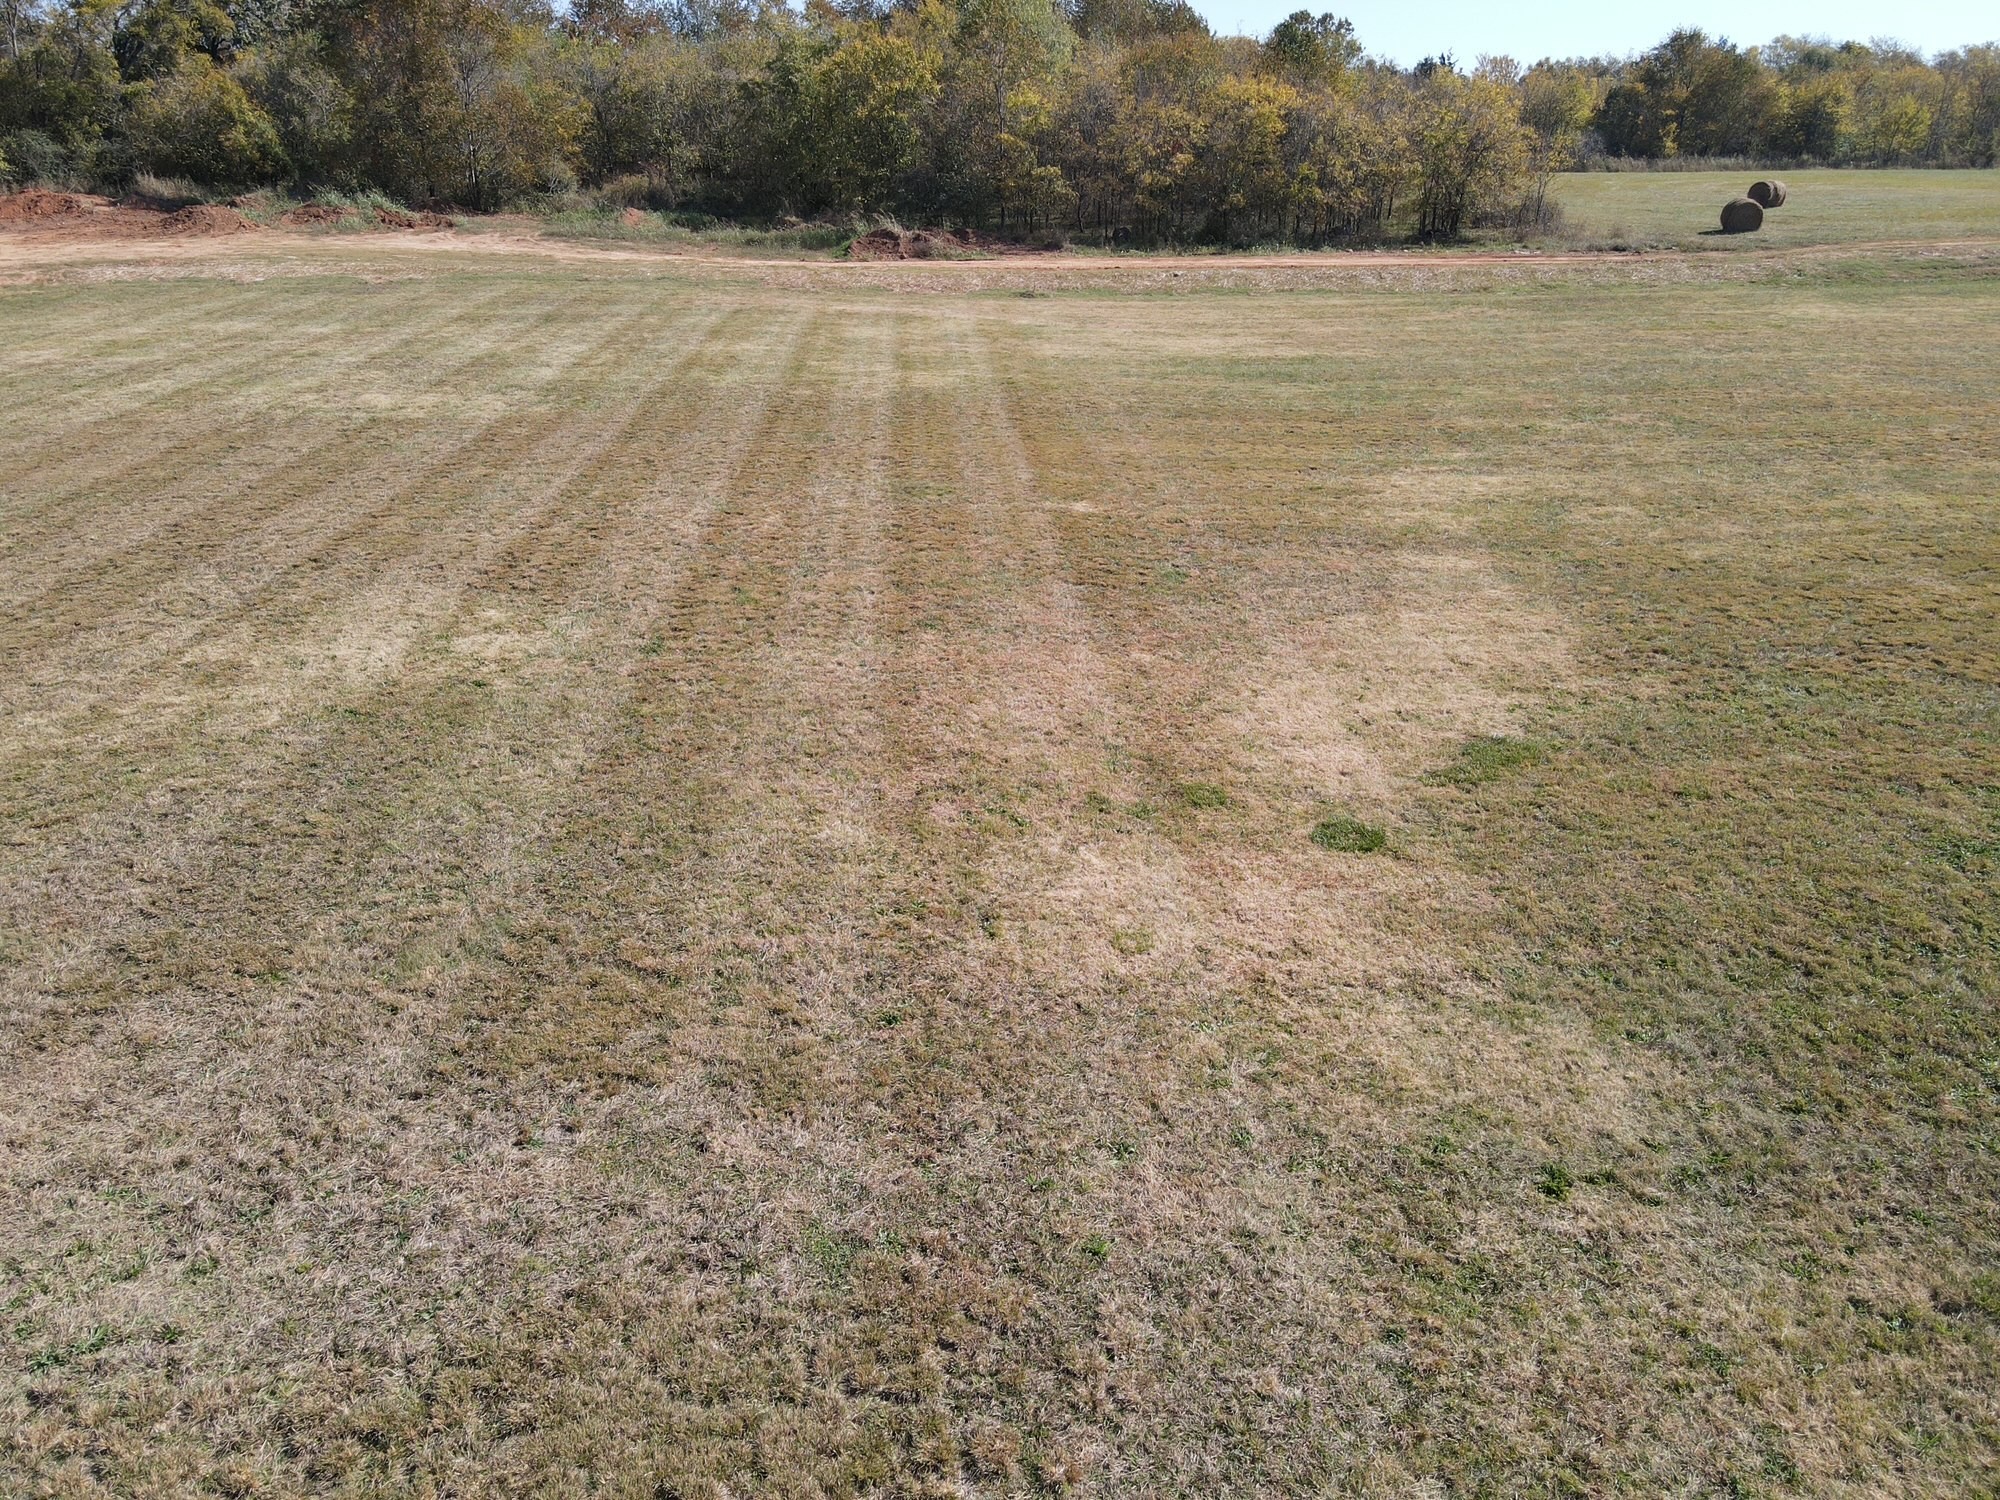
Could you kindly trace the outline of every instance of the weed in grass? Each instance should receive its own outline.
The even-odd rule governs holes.
[[[1386,830],[1346,815],[1331,815],[1317,823],[1311,833],[1311,841],[1323,849],[1335,852],[1365,854],[1381,850],[1386,844]]]
[[[1540,757],[1540,748],[1532,742],[1505,736],[1481,735],[1465,740],[1451,764],[1425,772],[1422,780],[1432,785],[1471,786],[1493,781],[1512,771],[1535,762]]]
[[[2000,874],[2000,839],[1977,839],[1968,837],[1954,836],[1940,840],[1936,847],[1941,859],[1960,873],[1981,875]]]
[[[1183,805],[1195,809],[1214,809],[1228,807],[1230,800],[1224,789],[1216,784],[1197,781],[1179,783],[1176,791]]]
[[[833,1234],[816,1221],[805,1225],[801,1238],[803,1253],[818,1269],[824,1279],[832,1285],[843,1286],[848,1282],[859,1247],[846,1238]]]

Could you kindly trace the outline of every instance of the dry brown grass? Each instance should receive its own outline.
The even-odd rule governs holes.
[[[1995,409],[1983,359],[2000,312],[1983,260],[1729,263],[1710,278],[1518,279],[1473,267],[1429,286],[1020,298],[738,270],[235,242],[198,259],[81,261],[119,274],[0,291],[0,703],[0,1138],[10,1213],[0,1216],[0,1490],[40,1495],[1963,1494],[1990,1480],[1996,1449],[1992,903]],[[1308,835],[1334,813],[1386,828],[1380,853],[1333,853]],[[1783,319],[1787,349],[1739,351],[1717,332]]]

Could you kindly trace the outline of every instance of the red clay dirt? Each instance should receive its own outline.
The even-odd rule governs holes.
[[[454,227],[453,219],[441,214],[427,211],[412,213],[394,209],[378,207],[375,211],[376,220],[384,227],[409,230],[420,229],[449,229]]]
[[[30,223],[78,217],[111,209],[110,200],[90,195],[75,194],[31,188],[15,194],[0,197],[0,222]]]
[[[285,227],[317,227],[337,224],[347,217],[350,211],[337,206],[324,204],[306,204],[289,210],[280,217],[278,222]]]
[[[199,204],[175,210],[160,217],[155,228],[156,233],[167,235],[211,236],[238,233],[254,228],[253,223],[233,208],[209,204]]]
[[[248,231],[256,226],[233,208],[201,203],[171,210],[147,200],[128,200],[120,204],[99,195],[30,189],[0,198],[0,223],[41,237],[65,240],[124,240],[169,237],[209,237]]]

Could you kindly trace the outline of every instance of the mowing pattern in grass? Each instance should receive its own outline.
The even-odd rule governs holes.
[[[2000,840],[1998,283],[1949,261],[1744,282],[1037,300],[820,291],[606,262],[591,270],[489,256],[393,261],[396,278],[104,280],[0,291],[0,1196],[0,1492],[35,1494],[998,1494],[1967,1494],[1988,1479],[2000,1387],[2000,1034],[1992,850]],[[1327,811],[1397,831],[1396,858],[1337,858],[1300,835]]]

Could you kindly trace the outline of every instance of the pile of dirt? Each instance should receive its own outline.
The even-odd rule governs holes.
[[[384,227],[400,229],[448,229],[453,227],[453,221],[445,215],[427,211],[412,213],[390,208],[378,208],[374,211],[377,221]]]
[[[31,188],[14,194],[0,197],[0,222],[34,222],[76,217],[97,212],[109,206],[108,200],[77,194]]]
[[[215,204],[196,204],[164,215],[157,221],[156,232],[162,235],[183,236],[211,236],[231,234],[251,229],[254,225],[235,209]]]
[[[852,239],[847,252],[849,259],[867,261],[958,259],[1047,254],[1062,250],[1061,244],[1032,245],[1001,238],[969,228],[906,230],[883,226]]]
[[[862,261],[914,260],[960,258],[977,252],[969,240],[969,232],[911,230],[883,227],[855,237],[849,244],[847,254],[850,259]]]
[[[293,208],[280,217],[279,224],[288,227],[315,227],[336,225],[347,217],[350,211],[339,206],[314,203]]]
[[[1067,247],[1060,239],[1038,243],[1007,239],[971,228],[960,228],[951,231],[952,238],[963,248],[983,254],[1003,256],[1036,256],[1060,253]]]

